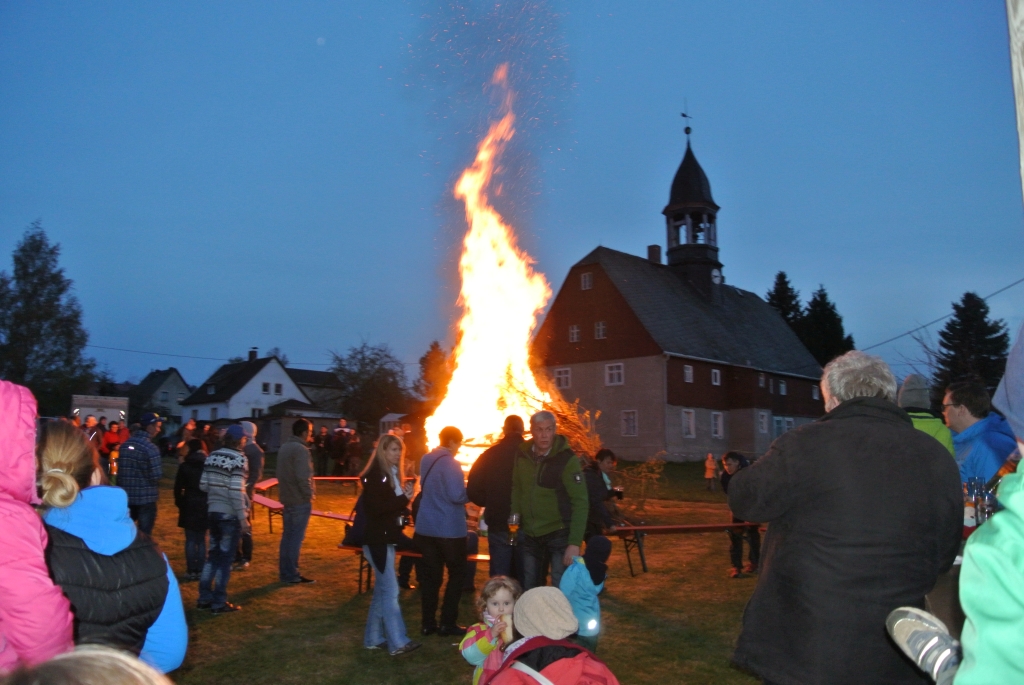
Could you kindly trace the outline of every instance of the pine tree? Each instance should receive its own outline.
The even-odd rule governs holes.
[[[451,355],[437,341],[433,341],[424,355],[419,359],[420,375],[415,384],[414,388],[423,400],[425,409],[431,412],[440,404],[444,397],[453,372]]]
[[[766,302],[776,309],[786,322],[795,330],[803,316],[803,309],[799,297],[799,292],[794,289],[784,271],[779,271],[776,275],[773,287],[766,295]]]
[[[959,303],[952,303],[954,314],[939,334],[938,348],[935,355],[936,367],[932,384],[932,395],[933,407],[940,405],[946,388],[950,383],[973,377],[981,378],[990,391],[994,391],[1004,373],[1009,341],[1009,335],[1004,321],[988,319],[990,311],[986,301],[973,292],[966,292]]]
[[[796,328],[799,337],[815,359],[823,366],[832,359],[855,348],[852,336],[845,333],[842,321],[835,304],[831,302],[823,285],[813,293]]]
[[[0,271],[0,378],[27,386],[36,395],[40,414],[44,416],[68,413],[72,394],[86,391],[93,378],[94,361],[83,354],[88,337],[82,323],[82,311],[79,303],[72,293],[72,282],[58,265],[60,245],[49,241],[38,219],[26,231],[13,253],[13,275]]]

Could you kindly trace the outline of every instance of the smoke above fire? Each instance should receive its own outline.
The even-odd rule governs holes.
[[[538,318],[551,296],[551,290],[543,275],[532,270],[533,260],[519,248],[514,232],[491,203],[493,176],[502,154],[515,132],[514,94],[508,84],[508,64],[500,64],[494,72],[491,83],[501,96],[498,116],[479,143],[474,162],[463,171],[453,191],[456,198],[463,202],[468,226],[459,263],[461,282],[459,305],[462,313],[458,326],[458,337],[454,352],[454,369],[444,400],[425,424],[427,436],[433,439],[446,424],[459,427],[467,438],[459,460],[468,465],[495,439],[506,416],[513,413],[527,418],[552,398],[540,389],[529,364],[529,346]]]

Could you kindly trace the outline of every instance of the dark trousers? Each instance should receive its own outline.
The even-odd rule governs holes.
[[[202,572],[206,557],[206,530],[198,530],[184,529],[185,537],[185,545],[186,567],[188,574],[199,574]]]
[[[732,564],[735,569],[742,569],[743,543],[743,539],[746,538],[749,545],[749,562],[756,567],[759,563],[760,549],[760,533],[758,529],[754,527],[748,527],[739,532],[732,530],[727,530],[730,541],[730,559]]]
[[[521,550],[523,569],[523,587],[524,591],[540,586],[544,581],[546,563],[550,562],[551,583],[554,587],[558,587],[565,568],[563,561],[564,554],[568,544],[568,529],[563,529],[538,537],[525,536],[520,528],[520,533],[518,539]]]
[[[466,538],[441,538],[417,534],[413,536],[423,555],[418,564],[417,572],[421,585],[422,623],[423,628],[429,629],[437,626],[437,608],[444,570],[447,569],[448,579],[441,608],[440,625],[446,627],[457,625],[459,604],[466,572]]]
[[[210,539],[208,556],[202,571],[199,588],[199,602],[217,608],[223,607],[227,601],[227,586],[229,582],[234,552],[237,547],[241,524],[236,517],[218,512],[209,512],[208,517]]]
[[[417,558],[409,556],[401,556],[399,561],[397,573],[400,585],[409,585],[411,575],[416,566]],[[416,544],[415,540],[402,533],[396,544],[396,551],[420,551]],[[419,581],[419,576],[417,572],[417,578]]]
[[[509,540],[509,534],[507,530],[502,531],[488,530],[488,546],[490,558],[489,567],[489,577],[501,575],[517,579],[521,577],[518,560],[518,545],[512,545]]]
[[[285,505],[283,511],[283,529],[279,552],[279,579],[283,582],[295,582],[300,579],[299,566],[299,556],[311,513],[311,503],[295,505]]]
[[[148,536],[152,536],[152,531],[154,527],[157,511],[157,503],[153,503],[136,505],[129,505],[129,512],[131,517],[136,523],[138,530],[144,533]]]

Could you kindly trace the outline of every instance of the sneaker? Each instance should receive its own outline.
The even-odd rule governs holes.
[[[290,584],[294,585],[315,583],[315,580],[300,575],[297,580],[283,581],[286,584]]]
[[[912,607],[901,607],[891,612],[886,619],[886,626],[889,634],[905,654],[923,671],[937,682],[941,682],[941,675],[949,669],[954,669],[960,663],[961,651],[959,642],[952,637],[944,623],[928,612]]]
[[[456,625],[452,625],[448,626],[440,626],[437,631],[438,636],[457,636],[461,637],[465,635],[467,631],[467,628]]]
[[[750,562],[748,562],[743,568],[743,572],[749,574],[754,574],[758,573],[758,565]]]
[[[209,602],[197,602],[196,607],[199,610],[209,610],[213,605]]]
[[[744,578],[746,577],[742,570],[738,568],[733,568],[729,570],[729,577],[735,579]]]
[[[409,653],[417,649],[422,646],[421,643],[410,641],[406,645],[388,653],[392,656],[396,656]]]
[[[243,571],[247,570],[250,566],[250,562],[246,561],[241,561],[243,562],[238,562],[233,565],[233,571]]]
[[[226,602],[222,607],[211,608],[211,613],[216,614],[232,613],[241,610],[241,606]]]
[[[368,650],[387,650],[387,642],[383,642],[376,645],[368,646],[363,647]]]
[[[408,590],[412,590],[416,589],[416,585],[409,581],[403,581],[399,580],[398,584],[400,588]]]

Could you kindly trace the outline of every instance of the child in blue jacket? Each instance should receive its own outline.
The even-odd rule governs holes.
[[[596,652],[598,638],[601,628],[599,594],[604,588],[604,583],[607,573],[607,563],[611,550],[611,541],[605,536],[598,535],[590,537],[586,544],[586,548],[582,557],[575,557],[572,564],[567,567],[560,582],[560,589],[569,601],[579,625],[575,641],[592,652]]]

